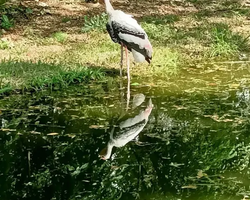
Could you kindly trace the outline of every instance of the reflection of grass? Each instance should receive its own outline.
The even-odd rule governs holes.
[[[0,74],[0,91],[5,93],[6,88],[19,89],[28,89],[26,90],[35,89],[41,89],[47,87],[54,87],[58,88],[67,86],[73,83],[83,82],[95,79],[99,79],[103,77],[103,73],[98,69],[94,69],[81,66],[56,65],[39,62],[38,63],[26,62],[18,62],[10,61],[8,62],[2,62],[0,65],[1,69]]]

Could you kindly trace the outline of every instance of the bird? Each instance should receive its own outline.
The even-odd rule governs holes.
[[[127,69],[127,79],[128,81],[127,96],[128,100],[130,97],[130,72],[129,70],[130,66],[128,54],[128,50],[132,52],[135,62],[142,62],[146,61],[150,64],[152,57],[153,50],[147,34],[144,30],[133,17],[132,15],[127,14],[120,10],[115,10],[111,4],[109,0],[100,0],[100,2],[105,4],[106,12],[108,15],[108,23],[106,24],[106,28],[113,42],[120,44],[121,48],[120,72],[122,78],[123,56],[123,47],[125,48],[125,52]]]
[[[140,113],[134,117],[121,122],[118,127],[114,127],[112,129],[110,133],[110,139],[107,145],[107,147],[102,150],[99,155],[101,159],[106,160],[110,158],[111,156],[112,151],[113,147],[121,147],[125,145],[132,140],[138,136],[138,135],[143,129],[146,125],[148,121],[149,115],[150,115],[153,108],[152,100],[150,98],[149,101],[148,105],[145,110],[144,110]],[[115,130],[115,128],[117,128],[116,131]],[[114,131],[115,132],[115,136],[114,133]]]

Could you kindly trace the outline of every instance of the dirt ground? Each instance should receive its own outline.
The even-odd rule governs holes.
[[[68,41],[75,43],[87,41],[86,34],[81,33],[81,30],[84,24],[84,16],[90,16],[103,13],[105,10],[104,5],[97,3],[87,3],[83,0],[24,0],[15,3],[25,9],[31,9],[32,13],[28,15],[22,15],[15,18],[15,27],[8,31],[3,30],[2,39],[9,40],[15,47],[15,44],[19,43],[19,49],[26,48],[24,52],[27,52],[26,59],[35,59],[44,53],[55,53],[55,51],[59,53],[67,50],[66,45],[57,44],[35,45],[32,38],[43,38],[50,37],[53,33],[60,32],[68,33]],[[229,0],[231,4],[220,4],[220,7],[216,1],[198,0],[194,4],[192,0],[146,0],[113,0],[112,3],[115,9],[120,9],[127,13],[132,14],[135,18],[140,20],[143,17],[152,16],[177,15],[182,18],[173,25],[177,27],[179,26],[192,27],[202,22],[192,18],[190,21],[190,15],[204,12],[208,17],[206,20],[221,22],[231,23],[234,30],[248,36],[250,31],[250,17],[244,16],[236,19],[223,17],[223,13],[232,7],[236,3],[244,8],[250,8],[250,1]],[[4,50],[0,50],[0,59],[8,59],[11,55]],[[241,22],[237,26],[237,20]],[[225,2],[229,2],[228,0],[222,0]]]
[[[99,14],[105,11],[104,6],[98,3],[87,3],[83,0],[42,0],[43,1],[35,0],[24,0],[15,4],[21,4],[22,7],[32,9],[32,14],[16,18],[16,24],[15,28],[4,35],[8,35],[12,40],[16,40],[24,34],[28,32],[32,29],[32,34],[43,36],[48,36],[52,33],[60,31],[68,33],[79,33],[84,23],[84,15],[92,15]],[[223,8],[216,8],[213,1],[204,0],[204,3],[197,4],[189,3],[193,1],[173,0],[159,0],[155,1],[151,0],[146,1],[138,0],[113,0],[112,3],[115,9],[119,9],[131,14],[136,18],[139,18],[147,16],[159,16],[169,14],[176,14],[181,16],[206,10],[210,11],[210,13],[223,12]],[[246,7],[250,8],[250,1],[241,0],[241,1],[234,0],[231,4],[232,6],[235,2],[242,5],[242,7]]]
[[[25,8],[30,8],[34,12],[30,15],[22,16],[16,19],[16,25],[14,29],[6,34],[10,36],[14,40],[18,39],[19,37],[28,32],[32,27],[32,33],[41,36],[47,36],[52,33],[60,31],[68,33],[79,33],[84,22],[84,15],[92,15],[99,14],[105,11],[104,6],[98,3],[87,3],[83,1],[63,0],[64,1],[52,0],[45,0],[41,1],[37,0],[28,1],[30,0],[25,0],[20,2],[21,6]],[[170,14],[174,14],[183,15],[190,13],[198,12],[198,8],[191,3],[187,1],[182,1],[178,0],[174,1],[168,0],[147,1],[135,0],[115,0],[111,2],[115,8],[119,9],[131,14],[136,18],[139,18],[147,16],[156,16]],[[64,20],[68,20],[65,24]]]

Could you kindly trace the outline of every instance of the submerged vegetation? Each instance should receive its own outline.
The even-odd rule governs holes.
[[[139,142],[130,142],[126,146],[114,149],[112,159],[105,161],[99,159],[98,154],[109,140],[109,131],[121,114],[124,105],[120,99],[119,85],[115,83],[112,87],[108,88],[106,84],[99,84],[83,85],[66,88],[64,92],[56,91],[52,93],[42,92],[29,95],[14,95],[0,100],[1,122],[0,137],[2,141],[0,158],[3,163],[10,163],[0,166],[2,172],[0,184],[1,188],[0,197],[4,199],[9,198],[14,199],[18,198],[27,199],[35,198],[48,199],[142,199],[150,200],[157,199],[217,199],[221,200],[228,199],[237,200],[249,195],[248,187],[249,183],[249,156],[248,113],[249,100],[241,94],[247,94],[248,88],[231,89],[229,94],[218,92],[218,88],[212,88],[210,92],[204,93],[203,87],[197,86],[194,92],[168,90],[172,87],[158,88],[140,87],[134,86],[132,96],[141,92],[145,94],[147,99],[152,96],[154,108],[147,124],[140,136]],[[194,88],[188,82],[189,77],[185,79],[187,88]],[[140,111],[141,109],[131,111],[125,118]],[[173,80],[173,84],[180,84],[183,80]],[[227,80],[223,85],[228,85],[231,80]],[[219,91],[225,91],[222,87]]]

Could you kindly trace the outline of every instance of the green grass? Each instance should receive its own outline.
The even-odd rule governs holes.
[[[157,48],[153,55],[154,59],[152,62],[152,68],[154,76],[161,77],[167,76],[172,74],[176,74],[179,68],[179,65],[181,61],[181,55],[176,51],[172,51],[171,49],[160,47],[162,48]]]
[[[249,47],[247,43],[247,39],[240,35],[231,31],[229,26],[227,24],[219,23],[218,24],[214,24],[212,29],[211,30],[211,44],[209,52],[209,55],[212,57],[220,55],[225,56],[229,56],[241,51],[249,51]]]
[[[26,18],[30,16],[33,12],[33,10],[32,9],[27,7],[21,6],[21,4],[17,2],[13,2],[6,0],[0,0],[0,28],[7,30],[14,27],[15,25],[16,19],[18,19],[24,17]]]
[[[99,68],[79,66],[73,66],[57,64],[45,63],[39,62],[35,63],[29,62],[5,61],[0,64],[1,71],[0,72],[0,94],[8,91],[19,90],[37,90],[49,88],[61,88],[66,87],[71,84],[84,82],[88,82],[92,80],[101,80],[104,76],[104,72]]]
[[[61,32],[57,32],[53,34],[53,38],[55,38],[57,42],[63,43],[67,40],[68,36],[68,34],[66,33]]]
[[[179,48],[180,45],[185,45],[195,41],[197,43],[205,43],[208,37],[207,34],[207,29],[208,29],[207,25],[208,24],[190,28],[185,26],[177,27],[173,25],[169,24],[160,24],[162,23],[157,24],[153,23],[143,22],[142,25],[149,37],[152,42],[160,46],[168,46],[175,48]]]
[[[113,43],[105,29],[105,25],[107,21],[107,15],[104,13],[94,16],[85,15],[84,26],[77,32],[56,32],[49,37],[44,37],[36,32],[35,28],[31,27],[25,28],[23,32],[23,40],[13,41],[9,39],[5,42],[0,40],[0,60],[11,58],[23,62],[4,62],[0,64],[0,88],[1,92],[13,89],[31,88],[36,89],[51,87],[55,88],[67,86],[69,84],[90,79],[90,74],[96,79],[101,72],[94,69],[87,69],[81,66],[89,65],[98,66],[105,69],[119,69],[120,55],[120,45]],[[137,64],[134,68],[131,63],[131,70],[132,76],[147,76],[167,77],[171,74],[176,74],[184,66],[204,61],[221,59],[236,58],[240,53],[249,51],[249,29],[242,29],[244,23],[242,22],[249,13],[244,7],[240,8],[236,7],[225,13],[233,13],[230,17],[226,15],[222,18],[212,11],[219,6],[223,8],[227,5],[215,3],[215,6],[208,1],[204,2],[200,0],[192,0],[191,3],[203,7],[196,12],[180,15],[146,16],[138,19],[142,26],[146,31],[153,46],[153,58],[150,67],[145,63]],[[199,12],[208,12],[207,17],[197,17]],[[61,22],[66,23],[71,20],[69,17],[60,18]],[[205,4],[213,7],[204,8]],[[9,48],[13,44],[15,48]],[[30,59],[33,62],[25,62]],[[49,63],[58,63],[56,64],[47,64]]]
[[[70,21],[71,19],[69,17],[65,17],[63,18],[62,18],[61,22],[66,23]]]
[[[174,22],[176,22],[180,20],[180,17],[178,15],[170,14],[169,15],[159,16],[148,16],[144,17],[139,21],[149,23],[153,24],[152,23],[156,25],[163,24],[174,24]]]
[[[0,6],[2,6],[5,2],[6,4],[6,0],[0,0]]]
[[[10,43],[6,40],[0,39],[0,49],[3,49],[1,50],[6,49],[10,47]]]
[[[141,23],[143,27],[147,33],[155,48],[164,47],[162,51],[167,51],[166,47],[173,49],[171,50],[177,52],[187,54],[183,56],[189,58],[188,52],[200,52],[200,57],[205,59],[209,58],[224,57],[235,55],[236,57],[239,52],[244,52],[249,51],[249,42],[247,37],[240,34],[236,32],[233,32],[231,26],[225,23],[217,23],[209,22],[205,20],[197,26],[191,26],[192,20],[190,20],[190,24],[186,26],[176,26],[176,23],[174,24],[158,20],[158,22],[152,19],[150,20],[148,19]],[[163,61],[164,59],[158,58]]]
[[[105,13],[101,13],[103,14],[92,16],[93,17],[88,16],[84,16],[84,25],[82,29],[82,32],[87,33],[85,32],[89,32],[95,30],[100,31],[104,31],[106,28],[107,18],[107,14]]]
[[[171,74],[176,74],[181,67],[196,61],[196,59],[203,60],[218,58],[218,56],[223,57],[231,55],[237,55],[238,52],[245,51],[249,48],[247,39],[241,35],[232,31],[230,26],[219,23],[211,23],[207,22],[201,23],[197,26],[178,26],[179,21],[172,22],[168,23],[164,20],[156,24],[150,21],[142,21],[142,26],[147,32],[153,47],[153,59],[151,64],[151,68],[147,68],[148,64],[144,63],[137,64],[136,67],[132,67],[132,71],[133,76],[139,75],[168,77]],[[98,31],[95,28],[82,36],[86,35],[86,41],[83,36],[83,41],[73,44],[67,42],[71,34],[67,34],[67,39],[59,39],[65,34],[60,32],[54,34],[54,39],[50,38],[51,41],[46,43],[46,39],[39,38],[37,49],[45,49],[44,53],[39,53],[39,60],[44,63],[50,62],[53,63],[64,63],[68,66],[76,66],[80,64],[83,66],[87,63],[104,68],[119,68],[120,56],[120,48],[118,44],[113,43],[109,36],[106,32]],[[28,45],[23,43],[7,50],[14,60],[22,60],[28,51]],[[29,84],[39,88],[44,81],[41,77],[45,77],[48,84],[50,85],[54,83],[61,82],[60,80],[64,80],[66,75],[60,72],[56,79],[53,79],[45,73],[41,72],[39,78],[34,79],[37,84],[33,83]],[[62,45],[55,48],[59,48],[58,52],[53,51],[54,45],[59,41],[64,41]],[[55,67],[53,74],[62,69]],[[73,67],[74,75],[76,67]],[[43,71],[47,71],[45,67]]]
[[[13,19],[8,19],[10,18],[6,15],[2,15],[1,20],[1,27],[6,30],[8,30],[13,27],[14,27],[14,23]]]

